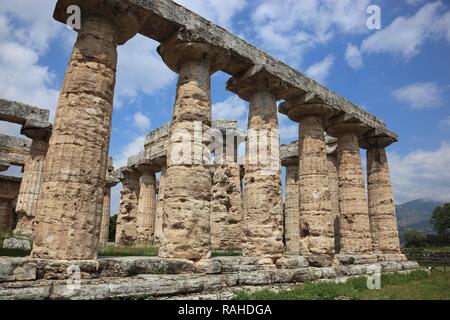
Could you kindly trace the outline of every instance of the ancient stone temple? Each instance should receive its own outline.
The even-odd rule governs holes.
[[[33,141],[0,138],[0,169],[6,170],[9,164],[24,165],[23,179],[0,178],[0,224],[33,239],[31,258],[0,258],[0,298],[23,296],[30,298],[83,298],[102,299],[147,294],[157,297],[223,290],[232,287],[292,283],[396,271],[407,272],[419,266],[400,253],[394,201],[386,148],[399,139],[380,119],[236,36],[170,0],[58,0],[53,18],[66,24],[68,5],[78,5],[82,13],[82,23],[67,68],[53,124],[48,123],[48,112],[1,100],[0,119],[22,124],[22,133]],[[144,151],[129,158],[126,166],[115,170],[108,155],[117,61],[117,49],[138,33],[159,43],[158,52],[162,60],[178,77],[170,122],[150,132],[145,138]],[[246,131],[235,121],[211,119],[211,76],[219,70],[231,76],[223,87],[248,102],[248,121]],[[159,247],[159,257],[97,258],[99,247],[108,243],[111,188],[120,182],[122,186],[115,238],[116,246]],[[298,140],[288,145],[280,145],[279,112],[298,124]],[[75,290],[67,290],[71,267],[79,271],[84,284]],[[363,172],[360,148],[367,150],[367,177]],[[211,251],[231,251],[240,255],[211,257]],[[245,154],[238,155],[239,144],[245,146]],[[17,115],[18,111],[29,110],[23,115]],[[282,167],[286,168],[283,182]]]

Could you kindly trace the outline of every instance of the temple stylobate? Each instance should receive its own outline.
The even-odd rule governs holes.
[[[350,274],[363,274],[373,269],[409,270],[417,267],[401,254],[397,228],[395,207],[386,149],[399,138],[385,126],[384,122],[351,102],[236,36],[170,0],[120,0],[108,1],[58,0],[53,17],[64,24],[68,19],[67,6],[78,5],[82,14],[81,27],[66,71],[53,126],[24,123],[23,132],[34,140],[17,151],[31,154],[24,158],[25,170],[17,200],[13,197],[0,208],[1,221],[12,224],[6,217],[17,202],[16,210],[20,217],[15,233],[29,236],[33,241],[31,258],[40,261],[97,261],[104,266],[87,272],[103,272],[110,278],[125,267],[120,259],[107,263],[97,257],[99,249],[108,242],[111,188],[121,181],[122,186],[115,238],[116,246],[159,247],[158,266],[169,273],[234,274],[240,279],[220,282],[231,286],[251,282],[251,276],[242,281],[240,272],[274,272],[263,283],[275,281],[285,282]],[[108,154],[117,64],[117,49],[138,33],[159,42],[158,52],[163,62],[179,76],[171,121],[147,135],[143,152],[128,159],[127,165],[115,170]],[[244,131],[236,121],[211,119],[211,76],[219,70],[229,74],[230,78],[224,87],[248,103],[248,123]],[[298,140],[288,145],[280,145],[279,112],[298,124]],[[155,259],[142,261],[126,274],[155,272]],[[238,251],[244,257],[211,258],[211,250]],[[367,151],[367,173],[365,177],[360,154],[361,147]],[[245,145],[245,154],[238,154],[239,144]],[[0,168],[6,167],[6,159],[0,158]],[[5,101],[4,105],[13,108],[15,103]],[[287,171],[282,182],[282,166]],[[10,120],[6,114],[1,120]],[[366,267],[351,269],[355,265]]]

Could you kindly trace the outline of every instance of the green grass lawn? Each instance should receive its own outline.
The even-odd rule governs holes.
[[[100,249],[98,255],[101,257],[113,257],[134,256],[158,256],[158,247],[123,247],[105,246]]]
[[[429,276],[424,270],[419,270],[406,274],[401,274],[397,273],[389,274],[383,274],[381,278],[381,290],[368,290],[365,277],[359,277],[351,279],[345,283],[338,284],[330,282],[307,283],[294,289],[276,292],[269,290],[264,290],[252,293],[242,292],[237,292],[235,298],[238,300],[331,300],[343,298],[357,300],[412,300],[416,299],[425,300],[441,299],[450,300],[450,272],[445,272],[433,271]]]

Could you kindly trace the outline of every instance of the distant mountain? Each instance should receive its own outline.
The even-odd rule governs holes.
[[[415,229],[427,233],[433,233],[433,229],[429,221],[431,217],[432,213],[435,208],[444,204],[444,203],[432,200],[426,199],[419,199],[410,201],[400,205],[396,205],[398,225],[399,232],[402,239],[404,232],[410,229]]]

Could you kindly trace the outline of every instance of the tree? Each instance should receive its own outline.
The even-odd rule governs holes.
[[[444,236],[448,234],[450,227],[450,203],[447,203],[440,207],[435,208],[433,212],[430,221],[431,225],[432,223],[433,228],[440,236]]]
[[[117,219],[118,215],[116,214],[112,215],[114,216],[110,216],[109,230],[108,239],[109,242],[113,242],[115,241],[116,227]]]
[[[426,244],[426,235],[416,230],[412,229],[407,231],[406,231],[404,235],[405,243],[405,247],[424,247]]]

